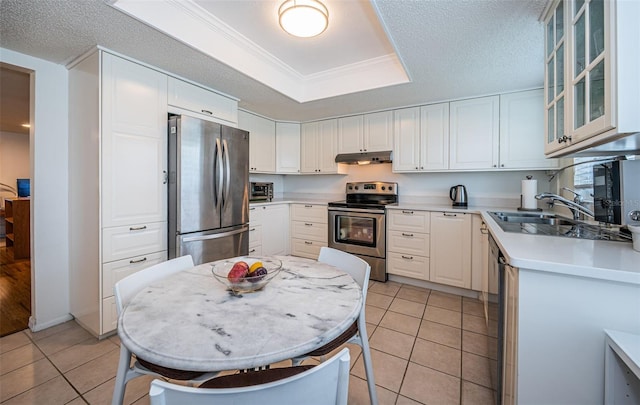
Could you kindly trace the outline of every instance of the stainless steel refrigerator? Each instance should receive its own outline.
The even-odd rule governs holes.
[[[249,132],[208,121],[182,115],[169,117],[169,171],[168,176],[169,188],[169,242],[169,258],[190,254],[196,264],[242,255],[248,254],[248,204]]]

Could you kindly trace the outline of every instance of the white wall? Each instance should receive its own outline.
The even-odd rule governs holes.
[[[68,269],[69,265],[68,244],[68,93],[68,72],[64,66],[2,48],[0,48],[0,61],[32,70],[32,123],[30,138],[32,179],[31,184],[31,225],[32,317],[29,322],[32,330],[37,331],[69,319],[69,288]]]
[[[348,165],[346,175],[308,175],[302,176],[290,175],[284,176],[284,193],[319,194],[334,195],[340,198],[344,197],[346,182],[357,181],[384,181],[397,182],[401,202],[421,202],[433,204],[450,203],[449,194],[449,187],[460,184],[465,185],[468,193],[470,205],[483,206],[501,206],[516,207],[520,206],[521,182],[527,174],[538,180],[538,192],[549,191],[549,183],[544,171],[505,171],[483,172],[444,172],[422,173],[392,173],[390,164],[375,164],[366,166]]]
[[[7,132],[0,132],[0,182],[8,185],[16,189],[16,179],[21,178],[30,178],[30,162],[29,135]],[[0,207],[4,207],[4,199],[14,197],[13,193],[0,191]]]

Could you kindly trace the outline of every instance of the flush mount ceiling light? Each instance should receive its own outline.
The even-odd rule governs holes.
[[[328,10],[319,0],[286,0],[280,7],[278,12],[280,26],[288,33],[294,36],[306,38],[316,36],[325,31],[328,25]]]

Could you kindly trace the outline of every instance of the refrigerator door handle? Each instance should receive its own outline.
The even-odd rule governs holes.
[[[218,167],[218,179],[217,184],[214,185],[214,195],[216,207],[216,211],[219,212],[222,201],[223,172],[222,151],[221,143],[220,142],[220,138],[216,138],[216,163]],[[214,174],[214,183],[215,183],[215,172]]]
[[[188,237],[183,237],[182,240],[184,242],[190,242],[206,240],[221,238],[245,232],[247,232],[249,228],[248,226],[244,226],[241,228],[236,230],[225,232],[209,235],[198,236]]]
[[[226,206],[227,201],[229,198],[230,178],[231,172],[229,154],[227,139],[223,139],[223,147],[225,167],[226,180],[224,198],[223,202],[223,206]]]

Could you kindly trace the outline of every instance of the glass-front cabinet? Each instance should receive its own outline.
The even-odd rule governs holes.
[[[545,154],[549,157],[562,156],[614,141],[624,145],[620,140],[626,136],[640,131],[640,60],[638,53],[640,33],[640,1],[626,0],[550,0],[543,21],[545,25]]]
[[[561,148],[569,139],[565,133],[564,116],[565,100],[564,71],[565,51],[566,47],[565,42],[564,15],[565,1],[558,1],[551,10],[549,15],[545,22],[545,103],[545,153],[549,153]]]

